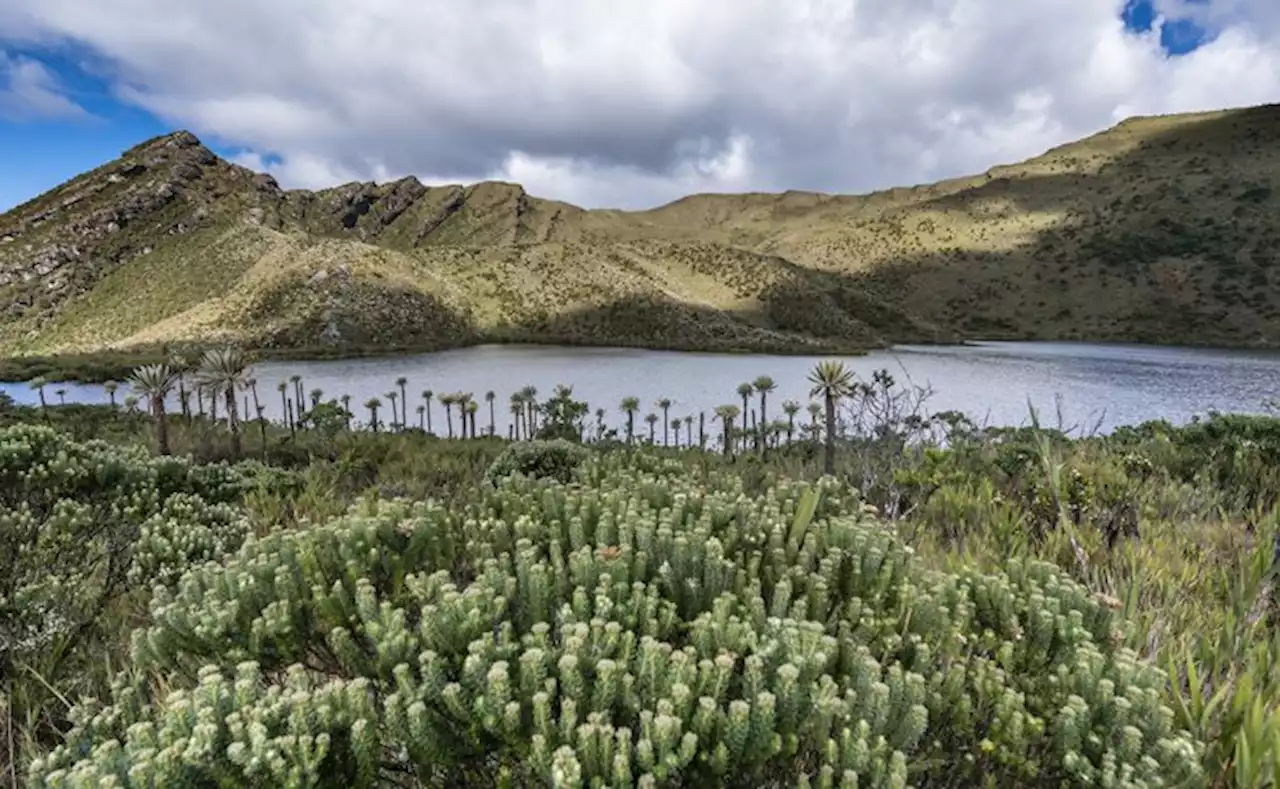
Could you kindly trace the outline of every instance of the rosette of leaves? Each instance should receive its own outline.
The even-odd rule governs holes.
[[[378,785],[616,787],[667,786],[1109,786],[1136,789],[1193,784],[1200,778],[1199,744],[1173,727],[1173,713],[1160,703],[1164,674],[1116,646],[1114,613],[1049,565],[1014,561],[1001,575],[928,572],[893,532],[848,504],[832,479],[815,488],[786,482],[749,497],[736,477],[713,477],[701,486],[685,476],[624,466],[589,463],[575,485],[516,476],[481,492],[472,507],[374,501],[327,525],[248,542],[225,562],[192,568],[173,589],[157,588],[150,626],[133,634],[133,667],[119,676],[109,703],[82,706],[64,745],[31,765],[32,787],[229,785],[358,787]]]

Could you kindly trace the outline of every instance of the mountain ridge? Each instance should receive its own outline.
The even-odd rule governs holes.
[[[900,342],[949,342],[967,338],[1124,340],[1280,346],[1280,291],[1276,268],[1280,106],[1264,107],[1128,119],[1105,131],[978,175],[854,195],[802,191],[692,195],[646,210],[587,209],[530,195],[521,185],[499,180],[427,187],[412,175],[384,183],[355,182],[318,190],[284,190],[274,178],[221,159],[185,130],[154,138],[0,216],[0,355],[77,353],[191,342],[235,341],[263,349],[319,347],[334,352],[384,347],[441,348],[490,341],[555,342],[707,350],[842,352]]]

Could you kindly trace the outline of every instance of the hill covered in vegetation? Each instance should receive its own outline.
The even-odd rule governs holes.
[[[1027,161],[936,184],[849,197],[811,193],[696,195],[650,211],[587,210],[530,196],[516,184],[427,187],[411,177],[385,184],[355,183],[315,192],[283,190],[272,178],[223,161],[186,131],[161,137],[0,216],[0,350],[4,355],[144,348],[182,342],[234,341],[261,349],[429,349],[492,341],[561,342],[707,350],[844,351],[898,342],[993,338],[1118,340],[1280,346],[1280,290],[1276,278],[1280,106],[1136,119]]]

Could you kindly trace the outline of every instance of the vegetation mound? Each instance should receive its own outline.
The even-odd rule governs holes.
[[[1042,563],[1015,563],[999,576],[926,573],[892,532],[862,517],[839,515],[837,490],[785,484],[746,500],[739,482],[725,477],[703,487],[683,482],[679,463],[638,471],[613,464],[583,470],[590,487],[515,479],[463,511],[401,501],[373,505],[319,528],[252,541],[224,563],[191,570],[172,591],[157,588],[150,626],[134,635],[134,671],[119,676],[110,707],[83,711],[65,746],[32,766],[33,787],[245,784],[365,787],[397,773],[434,786],[856,785],[885,787],[928,784],[1173,786],[1199,775],[1198,745],[1173,729],[1173,712],[1161,702],[1162,674],[1114,646],[1113,615],[1083,588]]]

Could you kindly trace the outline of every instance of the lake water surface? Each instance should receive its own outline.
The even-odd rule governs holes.
[[[961,410],[982,423],[1011,425],[1027,423],[1029,402],[1040,411],[1044,423],[1058,424],[1059,402],[1066,426],[1111,428],[1161,417],[1179,423],[1210,411],[1261,412],[1267,399],[1280,396],[1280,352],[1266,352],[1071,343],[986,342],[967,346],[920,347],[908,346],[843,359],[861,377],[886,368],[900,381],[932,388],[928,411]],[[358,419],[368,414],[360,405],[374,395],[384,400],[381,419],[387,418],[386,396],[400,375],[409,379],[410,422],[423,390],[472,392],[479,401],[488,390],[496,392],[499,432],[505,436],[509,394],[531,384],[544,399],[556,384],[572,384],[575,397],[607,410],[610,424],[620,424],[619,403],[627,395],[641,398],[642,413],[661,413],[654,402],[664,396],[674,401],[671,417],[708,412],[723,404],[741,404],[735,387],[764,374],[773,377],[779,388],[770,398],[770,418],[780,417],[784,399],[808,403],[806,376],[818,358],[759,355],[702,354],[625,349],[528,346],[484,346],[429,354],[334,361],[263,362],[254,367],[261,399],[269,418],[280,418],[281,404],[275,385],[295,374],[302,376],[304,389],[322,388],[327,399],[349,393]],[[58,383],[45,389],[49,402],[59,402],[55,390],[63,387],[68,402],[107,402],[102,387]],[[23,383],[0,384],[19,403],[37,402],[36,393]],[[488,410],[482,399],[476,425],[488,426]],[[436,432],[443,432],[443,410],[433,405]]]

